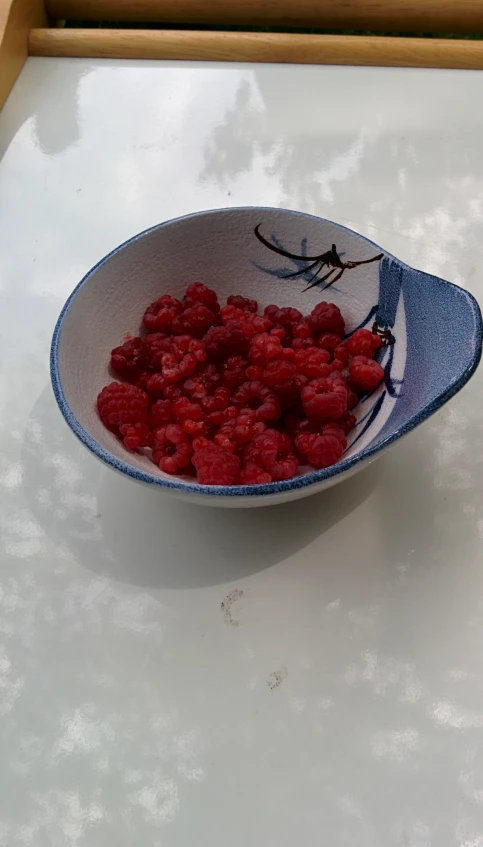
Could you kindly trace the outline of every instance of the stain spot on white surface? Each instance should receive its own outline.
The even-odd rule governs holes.
[[[241,623],[235,618],[233,617],[232,608],[234,604],[243,596],[243,591],[240,589],[234,589],[227,594],[221,604],[221,610],[223,614],[224,622],[228,625],[236,627]]]
[[[288,672],[285,666],[271,673],[268,679],[268,687],[272,690],[279,688],[286,677]]]

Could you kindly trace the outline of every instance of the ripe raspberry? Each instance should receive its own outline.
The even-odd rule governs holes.
[[[173,420],[179,423],[182,423],[187,420],[199,421],[203,421],[204,419],[203,411],[201,407],[198,403],[191,403],[189,399],[185,397],[180,397],[172,402],[172,412]]]
[[[228,358],[234,356],[242,356],[247,353],[249,342],[239,327],[235,325],[227,326],[214,326],[209,329],[203,337],[208,357],[214,360],[219,360]]]
[[[196,469],[198,482],[205,485],[231,485],[236,482],[240,466],[240,462],[237,456],[221,447],[215,444],[211,444],[196,451],[193,456],[192,462]]]
[[[310,379],[329,376],[329,370],[328,363],[330,359],[330,354],[327,350],[314,347],[309,347],[295,352],[295,363],[300,373]]]
[[[222,368],[222,379],[224,384],[231,389],[236,388],[242,384],[248,378],[252,378],[245,374],[248,365],[248,361],[240,356],[235,356],[227,359]]]
[[[354,427],[357,421],[356,417],[348,411],[347,411],[338,419],[337,424],[343,431],[346,437]]]
[[[218,432],[214,437],[214,443],[234,453],[241,446],[248,443],[257,434],[263,432],[266,428],[265,424],[256,420],[256,413],[252,411],[247,411],[228,421],[221,426]]]
[[[346,440],[343,431],[335,425],[331,424],[323,428],[322,433],[315,436],[311,444],[307,457],[309,463],[317,470],[326,468],[335,464],[342,458],[346,444]]]
[[[250,362],[255,365],[265,367],[270,360],[281,358],[283,349],[280,339],[265,333],[254,336],[250,343],[249,354]]]
[[[227,304],[235,307],[242,310],[257,313],[258,309],[258,304],[256,300],[250,299],[245,297],[241,295],[230,295],[227,299]]]
[[[222,386],[215,389],[212,395],[204,396],[201,400],[201,404],[204,411],[207,415],[226,409],[230,402],[231,396],[230,391],[226,386]]]
[[[307,417],[311,420],[337,420],[347,409],[347,402],[348,394],[346,386],[342,380],[337,380],[331,377],[314,380],[302,389],[301,396],[304,411]]]
[[[183,302],[184,309],[189,308],[200,304],[210,309],[214,314],[219,313],[220,309],[216,293],[214,290],[210,289],[202,283],[197,282],[189,285],[187,289]]]
[[[183,391],[194,400],[200,400],[207,395],[212,393],[216,388],[220,386],[221,380],[221,376],[219,368],[213,364],[204,364],[198,369],[198,373],[190,379],[183,382]]]
[[[160,399],[153,403],[149,417],[149,422],[152,429],[155,429],[173,422],[172,411],[172,404],[170,400]]]
[[[341,337],[333,333],[328,332],[324,332],[318,337],[317,341],[317,345],[319,348],[327,350],[333,357],[336,349],[341,345],[342,341]]]
[[[269,361],[266,367],[262,372],[263,378],[263,382],[270,387],[274,387],[285,380],[295,377],[297,373],[297,367],[295,363],[278,359],[276,360]],[[255,366],[250,369],[247,369],[247,375],[251,378],[257,378],[248,373],[249,370],[254,371]]]
[[[129,449],[134,450],[141,447],[147,447],[151,446],[152,440],[152,434],[146,423],[136,423],[134,424],[122,424],[119,428],[120,434],[126,447]]]
[[[261,468],[252,463],[246,463],[240,471],[238,481],[242,485],[257,485],[266,484],[272,482],[272,478],[271,475]]]
[[[335,347],[333,355],[334,361],[338,360],[345,365],[349,364],[350,357],[350,353],[348,348],[345,342],[344,342]]]
[[[122,345],[115,348],[111,351],[111,366],[114,371],[129,381],[134,381],[147,366],[148,362],[148,358],[144,343],[141,338],[137,337],[128,340]]]
[[[290,450],[292,446],[290,438],[276,430],[268,429],[264,432],[255,435],[251,441],[243,450],[243,456],[244,466],[253,465],[264,470],[269,473],[273,481],[291,478],[298,470],[298,460]]]
[[[172,352],[178,357],[179,362],[184,356],[189,354],[195,357],[197,363],[204,363],[207,359],[206,349],[203,341],[193,338],[189,335],[180,335],[172,338],[171,343]]]
[[[263,314],[274,324],[285,327],[290,325],[299,323],[303,317],[301,312],[295,308],[291,307],[287,307],[267,306]]]
[[[369,358],[373,358],[374,354],[381,346],[381,338],[368,330],[362,328],[357,330],[347,339],[346,344],[349,351],[352,356],[364,356]]]
[[[349,374],[352,382],[359,391],[372,391],[380,385],[384,378],[384,370],[377,362],[364,356],[355,356],[349,367]]]
[[[277,396],[270,388],[259,381],[248,381],[238,388],[233,395],[233,403],[240,409],[251,409],[256,411],[257,419],[264,422],[275,421],[280,417],[281,411],[279,400]]]
[[[164,472],[168,474],[175,474],[179,471],[187,467],[190,463],[192,452],[192,448],[190,440],[180,425],[171,424],[167,426],[158,428],[154,433],[152,452],[154,463]]]
[[[345,325],[344,320],[339,309],[335,304],[322,301],[315,306],[310,316],[309,320],[312,331],[316,333],[329,332],[336,334],[343,337],[345,333]]]
[[[147,335],[143,340],[144,351],[146,356],[148,370],[157,370],[161,369],[161,359],[164,353],[172,353],[172,338],[165,333],[161,332],[155,332]]]
[[[148,307],[144,315],[143,322],[147,329],[151,332],[159,331],[167,332],[171,331],[173,321],[182,311],[182,305],[180,301],[168,295],[164,295]]]
[[[214,312],[201,303],[195,303],[195,305],[187,308],[179,315],[172,320],[172,332],[177,335],[189,334],[197,338],[201,338],[207,330],[215,324],[216,318]]]
[[[99,392],[97,400],[97,406],[100,418],[107,427],[111,428],[123,424],[145,423],[148,415],[149,399],[145,392],[133,385],[113,382]]]

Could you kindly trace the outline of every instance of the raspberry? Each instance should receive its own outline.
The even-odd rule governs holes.
[[[147,447],[151,445],[152,441],[152,434],[146,423],[136,423],[134,424],[122,424],[119,428],[120,434],[122,437],[125,445],[128,449],[135,450],[140,447]]]
[[[173,337],[171,344],[173,353],[177,356],[179,361],[183,358],[184,355],[193,355],[198,363],[204,363],[207,359],[207,355],[204,343],[200,339],[193,338],[189,335],[181,335]]]
[[[172,406],[172,415],[174,420],[179,423],[182,423],[187,420],[200,421],[204,419],[203,411],[201,407],[198,403],[191,403],[189,399],[185,397],[181,397],[173,401]]]
[[[352,382],[358,390],[365,391],[372,391],[380,385],[384,378],[384,370],[377,362],[364,356],[355,356],[349,367],[349,374]]]
[[[190,462],[192,453],[192,447],[189,438],[179,425],[172,424],[158,429],[154,432],[153,449],[153,460],[163,472],[170,474],[174,474],[188,466]]]
[[[326,350],[334,356],[335,350],[342,344],[342,339],[337,335],[333,333],[328,332],[324,332],[318,337],[317,342],[317,346],[322,349]]]
[[[155,332],[147,335],[143,340],[144,350],[147,362],[147,367],[152,370],[156,370],[161,368],[161,360],[164,353],[172,353],[172,338],[165,333],[161,332]]]
[[[246,444],[257,434],[261,433],[266,429],[265,424],[261,422],[257,422],[255,412],[251,411],[247,411],[223,424],[214,438],[214,443],[232,452],[242,445]]]
[[[272,478],[271,475],[253,463],[248,463],[240,470],[238,482],[242,485],[253,485],[266,484],[272,482]]]
[[[307,455],[308,461],[316,470],[326,468],[338,462],[342,457],[346,444],[344,433],[339,427],[332,424],[323,428],[322,433],[314,437]]]
[[[345,333],[345,324],[339,308],[335,304],[322,301],[315,306],[310,316],[309,321],[313,332],[321,333],[322,332],[330,332],[343,337]]]
[[[335,362],[337,360],[345,365],[349,363],[350,355],[349,350],[346,343],[340,343],[334,350],[333,357]]]
[[[330,353],[326,350],[320,349],[316,347],[309,347],[302,350],[297,350],[295,354],[295,364],[297,365],[298,371],[308,378],[313,379],[320,377],[327,377],[329,373],[328,361],[330,360]]]
[[[231,485],[235,483],[237,478],[240,466],[240,462],[237,456],[221,447],[215,444],[210,444],[196,451],[193,456],[192,463],[196,467],[198,483],[208,485]]]
[[[241,295],[230,295],[227,299],[227,304],[235,307],[242,310],[257,313],[258,309],[258,304],[256,300],[250,299],[245,297]]]
[[[342,380],[336,380],[329,377],[312,381],[309,385],[302,389],[301,396],[304,411],[307,417],[311,420],[337,420],[347,409],[347,404],[348,394],[346,386]]]
[[[182,305],[180,301],[168,295],[164,295],[149,306],[146,310],[143,320],[145,326],[151,332],[160,330],[166,332],[171,330],[173,321],[182,311]]]
[[[249,342],[239,327],[235,325],[227,326],[212,326],[206,333],[203,338],[208,356],[212,359],[216,360],[225,359],[232,356],[243,356],[247,352]]]
[[[364,356],[369,358],[373,358],[374,354],[381,346],[381,338],[368,330],[362,328],[357,330],[347,339],[346,344],[349,351],[352,356]]]
[[[282,353],[282,347],[280,339],[266,333],[262,333],[254,337],[251,341],[249,351],[249,359],[252,364],[265,367],[270,360],[280,358]]]
[[[207,364],[199,368],[197,374],[190,379],[185,381],[183,385],[183,389],[189,397],[195,400],[200,400],[208,394],[212,393],[221,384],[221,375],[218,367],[213,364]]]
[[[291,441],[288,436],[272,429],[267,430],[254,436],[252,440],[244,449],[243,453],[244,465],[253,465],[264,470],[270,474],[272,480],[276,481],[292,477],[298,470],[298,460],[290,451]]]
[[[227,359],[222,368],[222,376],[223,382],[227,387],[232,389],[237,387],[246,381],[247,376],[245,372],[248,365],[248,361],[240,356],[235,356]]]
[[[338,426],[342,429],[346,437],[354,427],[357,421],[355,416],[351,412],[347,411],[339,418],[337,422]]]
[[[216,293],[214,290],[210,289],[202,283],[197,282],[189,285],[184,298],[183,303],[185,309],[200,304],[206,307],[216,314],[220,311],[220,309]]]
[[[190,334],[197,338],[202,337],[207,330],[215,324],[216,318],[213,311],[201,303],[195,303],[195,305],[188,307],[179,315],[174,318],[172,322],[172,332],[177,335]]]
[[[170,400],[160,399],[153,403],[150,413],[149,420],[150,426],[154,429],[172,423],[172,404]]]
[[[128,340],[122,345],[111,350],[111,366],[114,371],[126,379],[131,381],[135,380],[146,367],[148,363],[148,358],[144,343],[141,338],[137,337]]]
[[[263,380],[266,385],[273,387],[284,381],[295,377],[297,373],[297,367],[295,363],[281,360],[273,360],[268,363],[263,373]],[[249,368],[246,375],[252,377],[248,373]],[[255,367],[250,370],[255,370]]]
[[[231,397],[230,390],[226,387],[223,386],[216,389],[215,390],[212,395],[206,396],[202,398],[201,403],[203,410],[208,414],[209,414],[226,409],[230,402]]]
[[[226,326],[234,325],[240,328],[246,338],[252,338],[255,334],[263,332],[270,328],[271,324],[269,320],[261,316],[254,314],[250,311],[244,311],[232,305],[228,305],[222,309],[220,315],[223,322]]]
[[[277,420],[280,416],[281,410],[279,400],[277,396],[270,388],[259,381],[248,381],[238,388],[233,397],[233,402],[239,409],[251,409],[256,411],[257,420],[265,422]]]
[[[123,424],[146,423],[149,405],[149,398],[145,392],[133,385],[113,382],[99,392],[97,400],[97,406],[100,417],[104,424],[110,428]]]

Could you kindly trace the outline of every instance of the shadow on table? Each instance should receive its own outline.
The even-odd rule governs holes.
[[[304,500],[272,507],[244,510],[227,510],[190,505],[148,487],[136,484],[103,467],[74,437],[60,416],[49,385],[42,393],[33,409],[27,425],[23,447],[25,489],[30,509],[46,533],[81,564],[93,571],[139,587],[182,589],[226,583],[263,570],[301,550],[359,506],[373,490],[380,475],[376,465],[334,488]]]

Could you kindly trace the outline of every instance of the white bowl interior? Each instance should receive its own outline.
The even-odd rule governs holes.
[[[180,297],[190,282],[200,281],[215,289],[222,300],[231,294],[239,293],[257,300],[262,308],[271,303],[299,308],[305,315],[322,299],[333,301],[341,308],[349,331],[364,322],[379,297],[379,262],[347,270],[335,285],[322,294],[317,287],[305,292],[306,281],[302,278],[286,279],[279,277],[298,269],[298,264],[266,248],[254,235],[254,227],[261,223],[261,232],[270,242],[275,237],[283,249],[298,255],[319,255],[335,244],[344,261],[370,259],[378,250],[363,238],[332,223],[294,212],[253,208],[225,210],[201,213],[164,224],[135,238],[121,247],[92,270],[73,297],[64,316],[58,347],[58,365],[61,384],[71,411],[85,431],[113,456],[146,473],[159,477],[166,477],[146,456],[131,453],[101,424],[96,411],[96,397],[101,388],[113,380],[108,370],[109,355],[112,348],[122,343],[127,334],[136,335],[140,332],[142,317],[147,305],[165,293]],[[392,410],[395,400],[387,395],[377,419],[347,452],[348,457],[368,446],[377,436]],[[402,380],[406,358],[404,305],[401,298],[395,325],[398,339],[392,369],[393,375]],[[356,415],[364,417],[373,398],[357,406]]]

